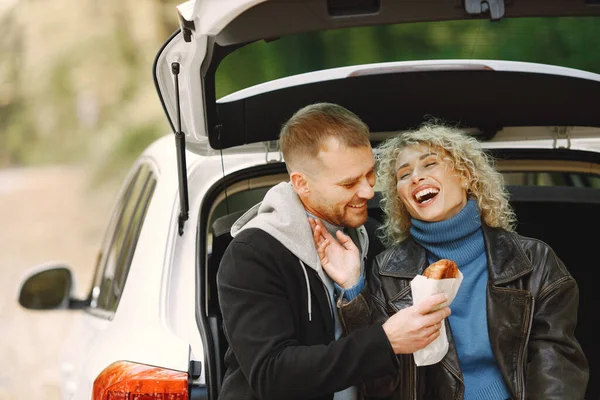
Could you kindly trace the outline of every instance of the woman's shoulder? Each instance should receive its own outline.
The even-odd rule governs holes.
[[[386,248],[382,251],[377,254],[376,259],[381,260],[387,258],[395,254],[400,254],[404,253],[415,244],[414,240],[410,237],[408,237],[398,243],[395,243]]]
[[[547,253],[552,251],[551,245],[537,238],[522,235],[515,231],[511,231],[497,227],[490,227],[484,224],[485,238],[495,244],[501,243],[505,246],[515,245],[526,251],[533,251]]]
[[[542,240],[537,238],[523,235],[516,232],[509,232],[515,239],[520,246],[527,252],[533,252],[547,254],[553,252],[552,248],[549,244]]]
[[[532,265],[534,271],[539,271],[549,278],[553,276],[555,280],[570,274],[563,262],[558,256],[550,244],[538,238],[527,236],[525,236],[515,232],[510,232]]]

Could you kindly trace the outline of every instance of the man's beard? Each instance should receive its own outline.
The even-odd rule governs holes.
[[[335,213],[335,220],[331,222],[335,225],[344,227],[349,228],[356,228],[364,224],[368,218],[368,214],[364,211],[364,215],[354,214],[350,211],[345,208],[343,213],[339,214]]]

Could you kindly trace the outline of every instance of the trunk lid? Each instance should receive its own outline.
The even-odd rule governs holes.
[[[157,55],[154,67],[155,83],[168,118],[174,131],[181,130],[189,150],[196,151],[205,148],[221,149],[255,142],[276,140],[282,123],[298,108],[315,101],[337,102],[360,115],[370,126],[373,132],[393,131],[413,126],[429,114],[485,130],[496,129],[503,126],[568,125],[600,126],[600,119],[592,105],[600,89],[598,75],[571,69],[524,63],[511,64],[487,60],[440,60],[425,62],[373,64],[321,70],[310,74],[300,74],[254,86],[219,99],[216,74],[221,61],[234,52],[256,41],[269,41],[290,35],[334,29],[427,21],[489,19],[493,21],[521,17],[560,16],[599,16],[600,8],[591,1],[553,0],[472,1],[436,0],[310,0],[301,2],[285,0],[230,0],[226,2],[195,0],[177,6],[181,29],[168,40]],[[175,63],[179,71],[177,77],[172,73]],[[299,43],[298,51],[310,51],[305,47]],[[240,72],[253,66],[239,65]],[[402,99],[408,92],[410,101]],[[347,41],[358,40],[349,36]]]

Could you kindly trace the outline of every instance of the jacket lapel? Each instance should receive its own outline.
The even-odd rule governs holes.
[[[484,237],[485,248],[487,256],[489,277],[491,282],[494,286],[501,286],[509,282],[512,282],[533,271],[533,266],[518,243],[515,233],[509,232],[496,228],[489,227],[484,223],[482,223],[482,229]]]
[[[489,336],[492,349],[505,378],[510,385],[513,396],[520,398],[523,390],[524,365],[526,358],[526,347],[531,326],[533,311],[533,299],[530,293],[511,284],[526,275],[532,272],[533,266],[516,240],[516,234],[489,227],[483,224],[483,229],[487,256],[490,281],[487,291],[487,312]],[[500,353],[497,349],[504,349]]]
[[[489,280],[487,290],[487,308],[489,337],[492,349],[500,366],[511,366],[507,368],[502,368],[502,373],[510,386],[514,397],[522,386],[521,378],[523,371],[522,361],[525,357],[526,333],[531,322],[532,303],[528,291],[517,289],[508,289],[506,285],[532,272],[532,266],[522,249],[517,243],[515,234],[499,229],[490,227],[482,223],[483,232],[488,265]],[[447,335],[450,346],[448,352],[440,364],[459,382],[464,386],[459,360],[451,330],[447,328]],[[515,336],[514,332],[523,332],[521,336]],[[498,355],[497,349],[507,349]]]
[[[441,364],[446,371],[451,374],[456,381],[456,387],[464,386],[464,381],[462,377],[462,373],[456,347],[452,333],[450,327],[448,320],[445,320],[446,328],[447,339],[449,343],[448,351],[442,360]]]

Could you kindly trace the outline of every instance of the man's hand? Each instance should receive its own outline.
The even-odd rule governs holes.
[[[333,280],[341,287],[345,289],[353,287],[360,279],[360,252],[349,236],[340,231],[336,232],[337,239],[332,236],[326,229],[321,220],[308,217],[313,234],[313,238],[323,269],[329,276]]]
[[[399,311],[393,315],[383,324],[383,328],[393,349],[396,354],[410,354],[427,346],[440,335],[440,329],[444,319],[450,315],[450,308],[446,306],[434,311],[438,307],[439,307],[448,300],[446,294],[435,294],[425,299],[417,304]]]

